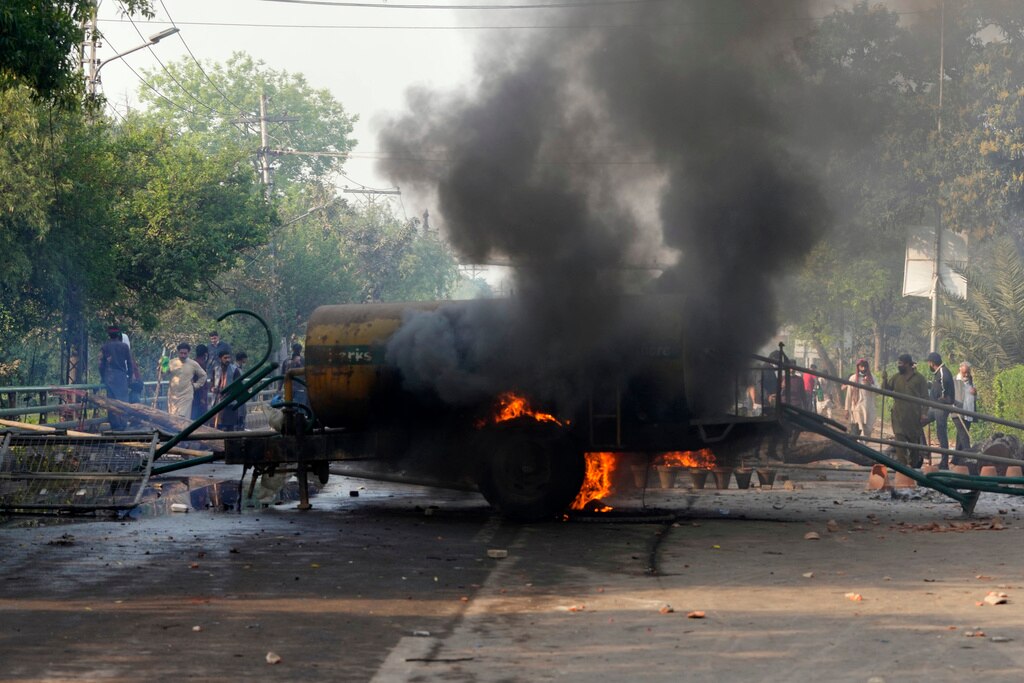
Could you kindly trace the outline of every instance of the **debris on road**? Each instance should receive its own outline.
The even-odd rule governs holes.
[[[668,604],[663,604],[659,609],[659,613],[664,614],[669,614],[675,612],[674,608]]]
[[[687,614],[687,618],[692,619],[702,619],[706,616],[704,611],[692,611]]]
[[[992,591],[987,594],[983,600],[984,603],[990,605],[997,605],[1006,604],[1008,601],[1008,595],[1004,593]]]
[[[806,532],[803,539],[807,540],[820,540],[821,536],[816,532]]]
[[[508,557],[508,550],[504,549],[487,549],[487,557],[495,559],[502,559]]]
[[[271,651],[267,653],[266,658],[265,657],[267,663],[272,665],[280,663],[282,659],[279,655]]]
[[[846,599],[857,602],[863,601],[863,597],[861,594],[853,592],[849,592],[845,594]]]

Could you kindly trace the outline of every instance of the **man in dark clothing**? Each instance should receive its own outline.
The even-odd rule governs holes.
[[[193,401],[191,417],[194,420],[203,415],[208,409],[209,385],[209,371],[207,371],[208,382],[206,386],[196,390],[193,397]],[[210,367],[208,347],[204,344],[200,344],[196,347],[195,360],[198,365],[205,370]]]
[[[213,362],[211,378],[210,408],[224,399],[226,388],[242,375],[239,368],[233,361],[231,349],[229,345],[223,345],[221,355]],[[214,416],[211,426],[226,431],[235,431],[245,428],[239,424],[238,409],[230,406],[224,408]]]
[[[290,370],[304,368],[304,361],[302,355],[303,348],[301,344],[297,342],[292,344],[291,351],[291,356],[282,364],[282,374],[286,373]],[[308,405],[308,399],[305,384],[300,380],[293,380],[292,385],[292,401],[298,403]]]
[[[130,389],[130,382],[139,379],[138,370],[128,345],[122,341],[122,336],[118,327],[112,325],[108,330],[108,340],[101,348],[99,364],[99,369],[101,380],[105,386],[108,397],[121,401],[128,402]],[[110,411],[108,417],[111,428],[115,430],[124,430],[127,425],[126,420],[123,415]]]
[[[208,348],[209,356],[208,364],[203,367],[207,370],[208,374],[212,374],[213,366],[218,363],[221,356],[226,350],[230,353],[230,346],[226,341],[222,341],[217,330],[213,330],[209,334],[210,343]]]
[[[915,444],[923,443],[923,433],[922,424],[925,411],[921,404],[895,398],[891,411],[891,423],[895,440]],[[883,374],[883,388],[889,391],[922,399],[926,398],[928,394],[927,379],[917,371],[911,354],[900,354],[897,362],[898,374],[891,378]],[[916,468],[921,466],[923,457],[918,450],[911,452],[907,447],[895,447],[895,458],[903,464]]]
[[[933,373],[929,389],[929,396],[930,400],[945,404],[952,405],[955,399],[955,384],[953,376],[949,369],[944,365],[940,354],[931,351],[926,357],[929,367]],[[932,408],[928,410],[927,422],[936,422],[936,433],[940,447],[945,449],[949,448],[948,437],[948,421],[949,411]],[[942,453],[939,465],[940,469],[948,469],[948,454]]]

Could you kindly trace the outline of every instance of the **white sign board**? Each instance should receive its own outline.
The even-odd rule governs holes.
[[[903,289],[903,296],[916,296],[931,298],[933,289],[933,279],[936,245],[935,226],[910,226],[908,232]],[[942,287],[949,293],[965,299],[967,291],[965,278],[953,270],[951,264],[966,264],[968,258],[967,235],[943,230],[940,258],[939,276]]]

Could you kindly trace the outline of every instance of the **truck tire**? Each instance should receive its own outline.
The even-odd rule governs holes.
[[[585,476],[585,459],[581,449],[574,447],[571,440],[561,435],[561,430],[553,427],[518,428],[514,425],[500,425],[488,430],[483,440],[481,471],[478,480],[479,489],[487,501],[504,517],[517,522],[532,522],[550,520],[566,510],[579,492]]]

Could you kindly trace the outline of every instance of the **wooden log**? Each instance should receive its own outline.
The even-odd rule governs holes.
[[[12,420],[0,419],[0,425],[12,427],[28,431],[46,433],[52,433],[57,431],[55,428],[47,426],[31,424]],[[76,437],[85,436],[90,437],[96,435],[88,433],[71,430],[66,430],[66,435]]]
[[[171,433],[177,433],[192,425],[191,421],[142,404],[131,404],[107,397],[95,395],[90,395],[89,400],[99,406],[126,416],[135,421],[140,422],[152,428],[156,428]],[[227,433],[204,425],[193,432],[193,436],[218,436]],[[223,452],[223,442],[218,440],[211,440],[203,439],[201,442],[204,447],[216,452]]]
[[[59,430],[51,427],[8,420],[0,419],[0,425],[7,426],[28,431],[39,433],[53,433]],[[169,453],[194,457],[201,457],[211,455],[213,451],[207,451],[185,448],[176,446],[169,451]],[[94,434],[72,430],[65,430],[65,435],[73,437],[94,437]],[[127,446],[141,448],[148,448],[150,444],[145,442],[123,442]]]

